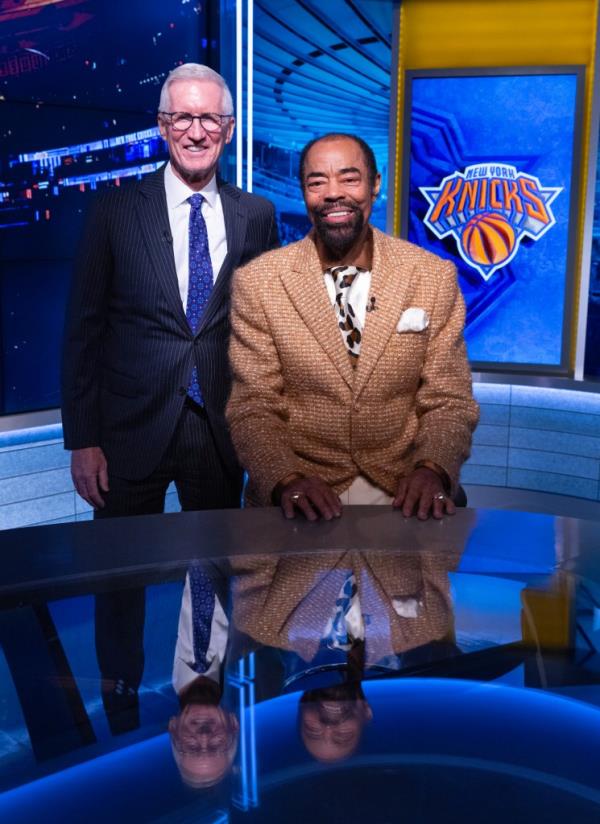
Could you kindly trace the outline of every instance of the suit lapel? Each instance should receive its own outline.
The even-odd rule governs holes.
[[[248,216],[247,210],[240,205],[240,190],[226,183],[220,183],[219,190],[223,209],[226,233],[228,252],[220,273],[224,273],[228,265],[230,272],[239,262],[244,250],[244,246]]]
[[[139,186],[140,197],[137,198],[137,215],[152,266],[164,293],[166,300],[179,324],[190,334],[190,328],[181,301],[174,258],[164,183],[164,166],[155,173],[144,178]]]
[[[336,321],[335,313],[330,301],[323,279],[323,273],[314,242],[310,235],[298,244],[298,249],[290,271],[285,272],[280,275],[285,289],[303,321],[347,384],[352,387],[353,377],[353,370]]]
[[[243,254],[248,216],[247,210],[240,205],[240,191],[226,183],[219,183],[219,192],[223,209],[228,251],[217,277],[214,286],[198,327],[198,334],[207,327],[222,304],[229,290],[232,273],[238,264]]]
[[[376,310],[368,314],[363,333],[354,386],[356,397],[362,392],[390,337],[394,332],[401,313],[401,309],[411,277],[413,265],[404,263],[393,254],[392,244],[383,233],[374,230],[374,252],[370,296],[376,298]]]

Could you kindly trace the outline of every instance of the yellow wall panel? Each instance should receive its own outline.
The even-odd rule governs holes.
[[[546,65],[561,63],[586,63],[592,60],[593,37],[596,8],[596,0],[404,0],[401,12],[401,52],[405,68],[465,67],[473,66]]]

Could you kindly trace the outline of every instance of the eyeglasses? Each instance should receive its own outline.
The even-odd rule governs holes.
[[[211,757],[222,756],[226,756],[230,753],[235,742],[227,740],[219,743],[210,741],[205,745],[200,742],[189,742],[187,744],[173,741],[173,745],[178,754],[184,756],[189,756],[198,757],[204,755]]]
[[[233,118],[233,114],[204,113],[200,115],[195,115],[185,112],[164,112],[160,111],[159,113],[171,126],[174,130],[183,132],[188,130],[192,126],[193,121],[197,119],[205,131],[212,133],[220,131],[229,118]]]
[[[226,755],[230,753],[235,744],[235,735],[230,731],[226,733],[218,732],[207,735],[207,740],[203,741],[192,734],[177,735],[172,737],[172,742],[175,749],[180,755],[186,755],[197,756],[206,755],[211,756]]]

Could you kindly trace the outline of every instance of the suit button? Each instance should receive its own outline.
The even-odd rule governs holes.
[[[185,387],[179,387],[177,391],[178,391],[178,394],[182,396],[187,394],[187,391]]]

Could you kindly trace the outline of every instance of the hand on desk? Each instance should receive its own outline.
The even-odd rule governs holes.
[[[302,512],[309,521],[316,521],[320,517],[329,520],[341,516],[342,506],[340,499],[330,487],[319,476],[297,478],[283,486],[280,497],[280,503],[286,518],[290,519],[294,518],[296,509]]]
[[[103,451],[100,447],[90,447],[73,450],[71,457],[71,473],[76,491],[85,501],[95,508],[104,508],[104,502],[101,492],[109,492],[107,464]]]
[[[452,515],[457,511],[451,497],[446,494],[441,477],[434,471],[424,466],[414,470],[408,475],[400,479],[396,495],[392,503],[393,508],[401,509],[404,517],[409,517],[416,513],[417,517],[422,520],[426,520],[430,514],[436,519],[441,519],[445,514]]]

